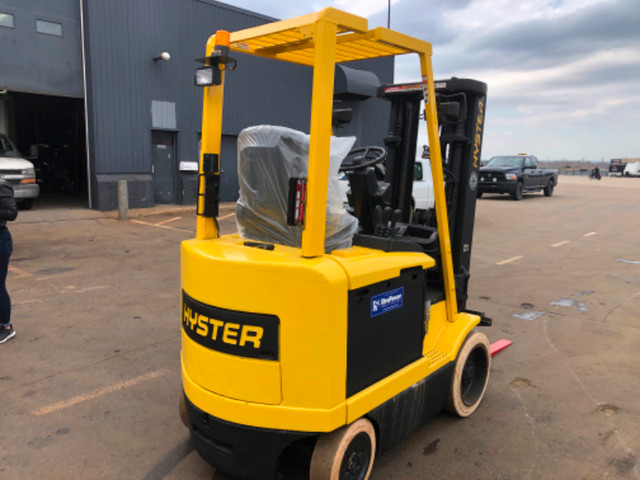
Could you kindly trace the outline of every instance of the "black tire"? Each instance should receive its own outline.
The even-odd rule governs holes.
[[[180,394],[179,405],[179,415],[181,420],[185,427],[189,428],[189,423],[184,396],[184,394]]]
[[[550,179],[547,185],[544,189],[544,194],[546,197],[550,197],[552,196],[554,191],[555,183],[553,179]]]
[[[329,433],[321,435],[317,442],[312,455],[310,470],[310,480],[367,480],[370,476],[375,457],[376,447],[376,441],[375,430],[371,422],[365,418],[360,418],[351,424]]]
[[[17,202],[17,205],[19,209],[24,210],[30,210],[32,207],[34,202],[33,199],[25,199]]]
[[[524,192],[523,183],[518,181],[515,192],[511,194],[512,198],[517,201],[521,200],[523,196],[523,190]]]
[[[476,195],[476,196],[478,199],[482,197],[483,196],[483,192],[478,191]]]
[[[445,407],[446,411],[460,417],[468,417],[477,409],[485,394],[490,374],[491,361],[490,346],[487,338],[483,333],[472,331],[467,338],[460,349],[455,365]]]

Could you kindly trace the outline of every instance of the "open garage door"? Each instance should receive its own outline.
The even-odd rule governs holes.
[[[83,99],[16,92],[7,92],[4,106],[7,107],[7,133],[17,146],[25,158],[31,161],[36,169],[37,180],[40,185],[40,198],[35,200],[36,205],[45,203],[49,204],[87,206],[88,201],[87,186],[87,166],[85,142],[85,124]]]

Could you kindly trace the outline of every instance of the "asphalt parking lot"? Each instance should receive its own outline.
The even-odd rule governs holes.
[[[494,358],[488,393],[478,411],[465,421],[441,414],[375,463],[372,479],[640,479],[640,179],[605,178],[600,182],[563,175],[552,199],[535,193],[516,203],[507,196],[485,195],[478,203],[468,306],[493,318],[494,326],[485,331],[492,342],[504,338],[514,341],[512,346]],[[195,234],[194,209],[154,209],[133,213],[129,221],[82,209],[45,210],[22,212],[11,228],[15,245],[8,278],[16,337],[0,347],[0,479],[223,479],[192,450],[176,408],[180,392],[179,243]],[[219,218],[224,234],[236,231],[232,205],[225,205]]]

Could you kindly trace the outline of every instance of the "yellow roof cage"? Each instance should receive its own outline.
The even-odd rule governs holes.
[[[323,20],[336,24],[337,30],[335,59],[336,63],[412,53],[422,53],[431,54],[431,44],[427,42],[381,27],[369,31],[367,19],[331,8],[327,8],[319,12],[287,20],[264,25],[232,33],[230,46],[232,50],[309,66],[313,66],[316,43],[314,36],[314,27],[316,23]]]

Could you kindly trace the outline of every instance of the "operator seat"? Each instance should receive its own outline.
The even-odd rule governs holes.
[[[287,206],[289,183],[289,178],[308,177],[309,136],[301,132],[285,127],[261,125],[243,129],[238,138],[238,163],[239,198],[236,204],[236,219],[239,233],[244,239],[297,247],[301,247],[302,227],[287,225]],[[357,229],[357,219],[346,212],[342,204],[337,174],[340,163],[347,154],[355,141],[355,137],[332,137],[331,142],[330,175],[327,202],[327,218],[325,238],[325,251],[351,247],[352,237]]]

